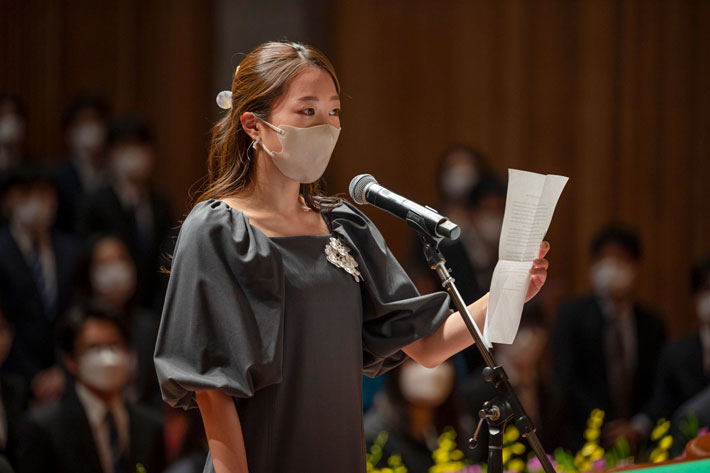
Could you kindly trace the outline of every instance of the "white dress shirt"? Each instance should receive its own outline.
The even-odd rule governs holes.
[[[114,473],[114,462],[111,449],[109,435],[109,428],[106,417],[109,410],[113,413],[117,428],[122,451],[126,452],[130,443],[129,432],[129,419],[127,410],[120,395],[116,396],[108,405],[78,381],[75,385],[78,397],[85,410],[93,435],[104,473]]]

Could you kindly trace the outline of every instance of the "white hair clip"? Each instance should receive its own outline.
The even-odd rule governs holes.
[[[219,93],[216,98],[216,102],[219,107],[225,110],[231,109],[232,105],[232,92],[228,90],[224,90]]]

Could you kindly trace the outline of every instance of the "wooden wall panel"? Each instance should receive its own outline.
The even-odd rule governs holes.
[[[138,110],[148,117],[156,131],[158,183],[173,198],[178,214],[185,210],[187,189],[204,170],[207,142],[208,114],[214,99],[210,95],[211,62],[210,3],[161,0],[146,2],[135,0],[110,0],[99,2],[84,0],[43,1],[39,0],[15,1],[1,0],[0,8],[0,90],[16,93],[26,100],[29,115],[28,132],[30,154],[48,163],[57,163],[65,152],[60,123],[62,109],[77,93],[88,91],[103,94],[117,111]]]
[[[553,243],[551,279],[561,281],[567,293],[588,290],[588,241],[601,224],[624,220],[640,229],[646,251],[639,288],[640,298],[664,311],[672,334],[679,334],[694,324],[687,287],[688,264],[700,255],[710,253],[709,145],[710,31],[709,3],[699,0],[629,0],[444,1],[434,3],[423,0],[337,2],[331,48],[345,93],[342,137],[329,172],[331,191],[345,191],[352,175],[369,171],[384,185],[427,204],[436,201],[434,172],[440,152],[454,142],[469,142],[483,151],[502,176],[509,166],[571,176],[548,236]],[[372,208],[366,208],[399,256],[407,255],[412,241],[407,228],[400,222]]]

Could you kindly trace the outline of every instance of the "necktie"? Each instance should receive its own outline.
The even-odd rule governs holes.
[[[125,453],[121,447],[120,437],[119,434],[115,419],[111,411],[109,410],[106,415],[106,421],[108,426],[109,438],[109,444],[112,457],[112,464],[114,469],[114,473],[128,473],[128,467]]]
[[[28,264],[32,273],[44,307],[46,316],[51,320],[55,317],[56,296],[47,283],[41,262],[39,249],[38,245],[34,245],[29,255]]]
[[[621,330],[621,325],[618,317],[613,316],[608,322],[606,338],[608,357],[608,361],[609,383],[612,396],[612,402],[617,417],[626,418],[630,415],[631,391],[631,372],[628,362],[628,358],[625,353],[625,348]]]

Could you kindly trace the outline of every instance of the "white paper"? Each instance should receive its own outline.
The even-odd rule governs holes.
[[[530,279],[530,270],[533,260],[538,258],[540,245],[549,227],[558,200],[568,180],[567,176],[545,175],[513,169],[509,169],[509,176],[505,212],[499,246],[499,260],[493,272],[486,318],[484,328],[484,337],[490,348],[490,343],[513,343],[517,332]]]

